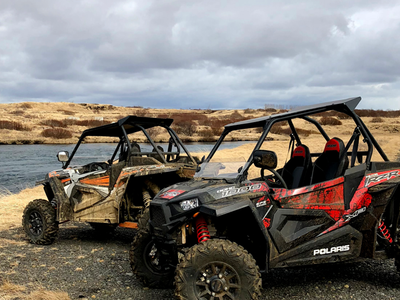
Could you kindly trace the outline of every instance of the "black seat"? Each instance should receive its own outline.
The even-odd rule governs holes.
[[[311,184],[313,184],[333,179],[334,178],[342,176],[348,167],[349,162],[343,141],[340,139],[335,137],[328,141],[325,146],[324,151],[317,159],[314,164],[312,176],[311,180]]]
[[[285,165],[282,170],[282,177],[286,183],[289,189],[297,188],[298,187],[307,185],[310,181],[312,166],[310,152],[307,146],[300,144],[294,150],[291,158]]]
[[[141,151],[140,145],[138,143],[134,142],[132,142],[131,145],[131,156],[139,156]]]
[[[127,161],[127,166],[129,167],[137,165],[136,162],[141,155],[140,156],[141,149],[138,143],[132,141],[131,146],[129,161]]]

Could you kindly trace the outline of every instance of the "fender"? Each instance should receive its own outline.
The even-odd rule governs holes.
[[[389,229],[391,235],[393,239],[395,239],[397,235],[397,229],[399,224],[400,214],[400,184],[397,180],[397,184],[391,188],[393,188],[392,192],[388,198],[389,198],[384,212],[382,218]]]
[[[59,222],[63,222],[72,219],[73,212],[68,198],[64,190],[64,189],[63,185],[58,177],[52,177],[48,179],[48,183],[52,190],[54,194],[53,193],[55,201],[56,199],[57,205],[57,209],[56,220]],[[50,202],[53,199],[49,199]]]
[[[256,236],[257,246],[251,250],[248,245],[242,245],[246,247],[256,260],[260,268],[261,272],[268,272],[269,253],[272,246],[272,240],[269,233],[265,228],[260,219],[258,211],[251,200],[246,197],[235,198],[225,199],[222,201],[218,201],[206,204],[205,204],[200,208],[199,212],[206,216],[207,215],[220,220],[224,223],[231,222],[237,226],[251,232],[252,235]],[[239,222],[235,217],[239,215],[241,220]],[[240,241],[235,241],[232,237],[232,240],[240,244]]]
[[[238,199],[229,199],[227,202],[225,198],[224,201],[218,201],[206,204],[205,204],[200,208],[200,212],[209,215],[216,217],[219,217],[232,212],[240,210],[247,207],[254,207],[254,206],[248,198],[242,198]]]

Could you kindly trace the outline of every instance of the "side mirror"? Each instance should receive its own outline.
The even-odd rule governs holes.
[[[59,151],[57,155],[58,161],[63,162],[67,162],[69,159],[69,152],[67,151]]]
[[[253,161],[255,166],[259,168],[268,169],[275,169],[277,166],[277,157],[275,152],[267,150],[255,150],[253,154]]]

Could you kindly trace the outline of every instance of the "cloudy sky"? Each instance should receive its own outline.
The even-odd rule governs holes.
[[[190,0],[129,1],[121,0],[71,0],[67,1],[47,0],[0,0],[0,103],[30,101],[63,101],[79,103],[104,103],[116,105],[161,108],[262,108],[265,104],[302,105],[359,96],[363,97],[360,108],[387,109],[400,109],[400,3],[396,1],[362,0],[345,1],[251,0],[242,1]]]

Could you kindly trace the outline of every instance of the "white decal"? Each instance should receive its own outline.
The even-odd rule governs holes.
[[[265,201],[267,200],[264,200],[256,203],[256,207],[258,207],[265,206],[267,202]]]
[[[333,253],[346,252],[350,250],[350,245],[344,245],[342,246],[338,246],[329,248],[317,249],[316,248],[313,252],[314,257],[316,255],[322,255],[329,254]]]
[[[360,214],[366,211],[367,208],[366,207],[362,207],[362,208],[357,210],[354,212],[350,214],[343,215],[343,218],[345,222],[346,222],[355,217],[356,217]]]
[[[378,174],[374,174],[366,176],[365,184],[364,187],[368,187],[371,183],[374,183],[379,182],[383,180],[388,180],[394,177],[396,177],[400,176],[399,173],[399,171],[394,171],[379,175]]]
[[[225,188],[217,191],[217,193],[221,193],[225,192],[229,190],[235,189],[235,187],[234,186],[230,186],[232,187]]]
[[[216,191],[218,192],[216,193],[222,193],[222,198],[238,194],[249,192],[260,189],[261,187],[261,183],[258,184],[250,185],[237,188],[232,187]]]

